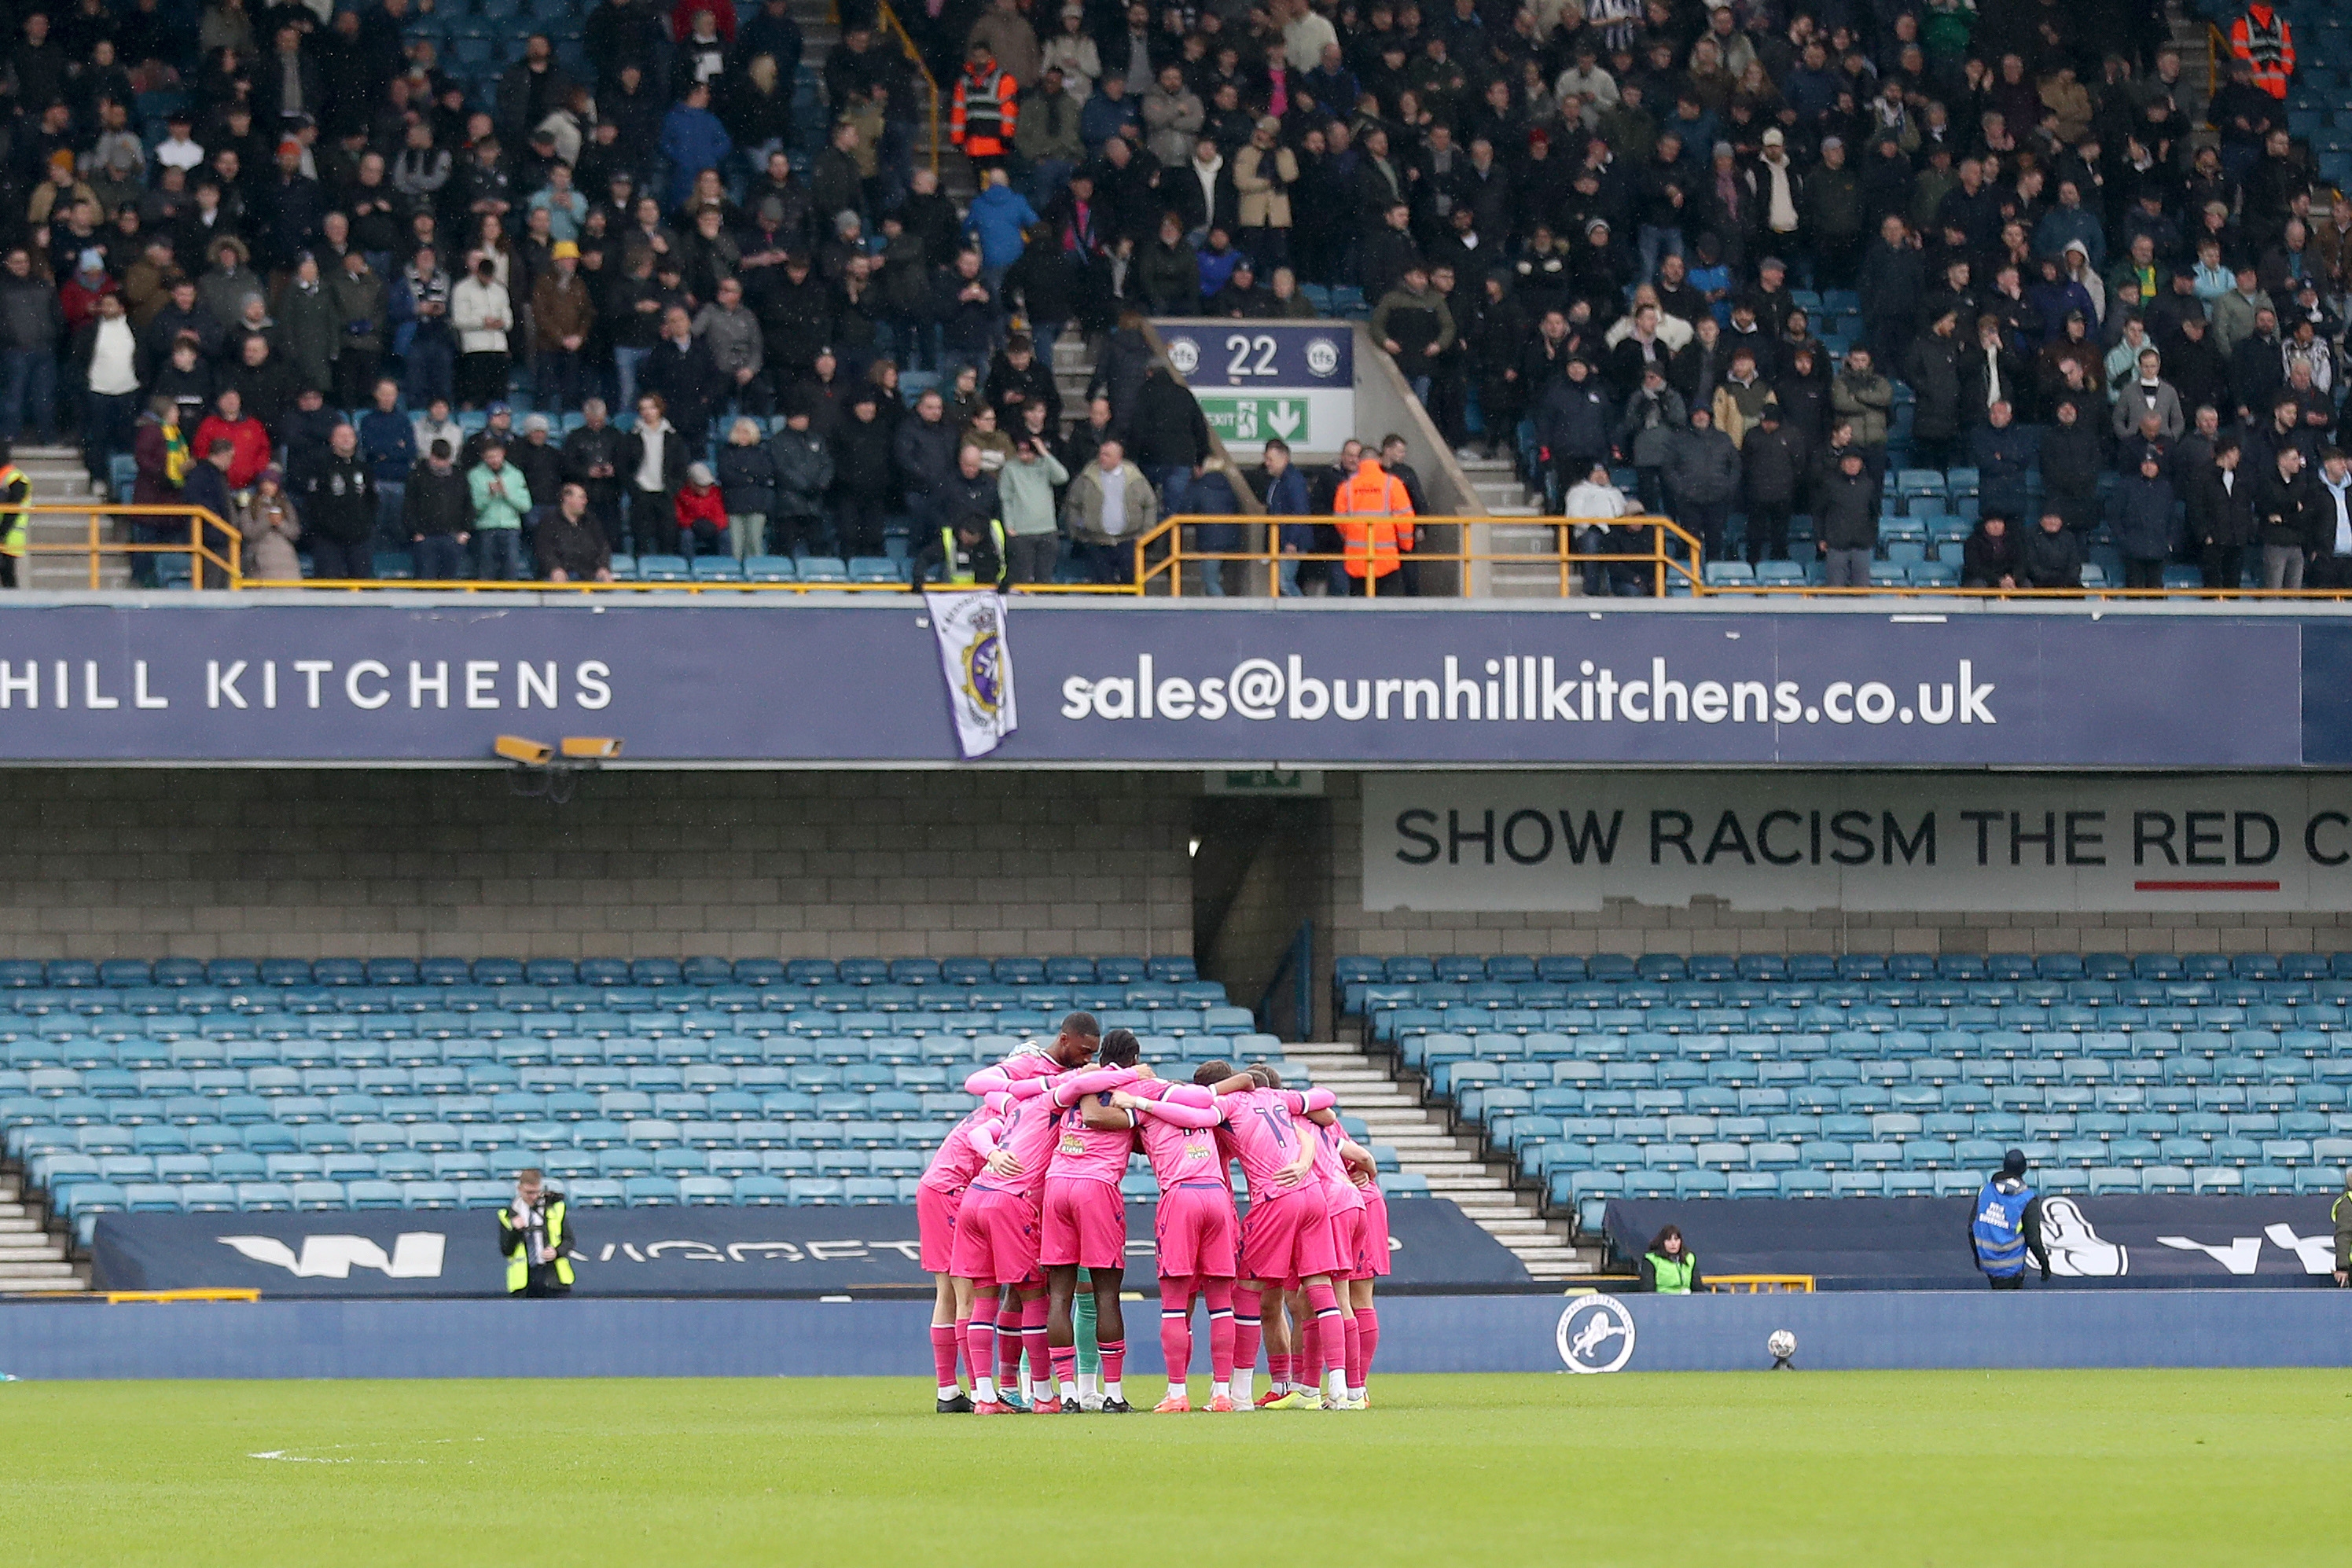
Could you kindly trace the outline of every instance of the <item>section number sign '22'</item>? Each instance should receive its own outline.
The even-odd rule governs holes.
[[[1228,444],[1255,446],[1276,437],[1300,450],[1335,451],[1354,433],[1353,333],[1343,324],[1280,325],[1255,322],[1171,321],[1157,322],[1169,361],[1194,391],[1208,423]]]

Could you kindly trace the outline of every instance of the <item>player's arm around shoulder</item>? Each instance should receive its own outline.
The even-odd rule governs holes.
[[[1081,1116],[1083,1124],[1089,1129],[1107,1132],[1130,1130],[1137,1124],[1135,1113],[1113,1103],[1105,1096],[1097,1094],[1086,1097],[1082,1103]]]

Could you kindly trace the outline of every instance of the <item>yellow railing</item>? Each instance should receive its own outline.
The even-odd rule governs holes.
[[[908,584],[897,581],[877,583],[836,581],[753,582],[741,580],[691,580],[677,581],[570,581],[560,583],[533,580],[280,580],[240,579],[231,585],[238,589],[366,591],[504,592],[611,594],[650,593],[722,594],[798,593],[908,594]],[[1053,584],[1013,585],[1006,591],[1020,595],[1139,595],[1142,590],[1131,584]]]
[[[2218,600],[2311,601],[2340,601],[2352,597],[2352,586],[2295,590],[2176,588],[2137,589],[2106,586],[2042,589],[1893,584],[1854,588],[1834,588],[1804,584],[1755,584],[1743,582],[1703,585],[1697,591],[1700,597],[1804,597],[1808,598],[1937,600],[1961,598],[1976,600],[2147,601]]]
[[[247,1303],[257,1302],[262,1298],[258,1289],[217,1287],[145,1291],[109,1291],[103,1296],[108,1304],[142,1303],[232,1302]]]
[[[1812,1293],[1815,1289],[1815,1276],[1801,1274],[1755,1273],[1708,1276],[1705,1281],[1709,1291],[1718,1293]]]
[[[1559,595],[1566,598],[1586,567],[1636,567],[1647,575],[1651,593],[1663,598],[1673,585],[1699,591],[1694,562],[1699,559],[1699,541],[1670,519],[1647,516],[1613,518],[1613,526],[1646,531],[1647,547],[1622,552],[1585,553],[1574,549],[1573,530],[1580,521],[1568,518],[1433,516],[1411,519],[1416,530],[1451,528],[1459,538],[1469,539],[1475,527],[1544,528],[1553,534],[1551,550],[1484,551],[1433,546],[1425,535],[1402,559],[1410,562],[1549,568],[1556,571]],[[1134,541],[1134,578],[1141,592],[1183,596],[1183,567],[1190,563],[1217,567],[1235,560],[1265,568],[1270,586],[1276,563],[1348,563],[1348,552],[1285,552],[1278,538],[1284,523],[1332,523],[1328,517],[1186,515],[1169,517]],[[1236,527],[1244,538],[1262,540],[1258,547],[1216,552],[1199,549],[1187,538],[1185,530],[1206,524]],[[1350,577],[1364,597],[1397,596],[1402,588],[1394,577]]]
[[[896,41],[916,74],[927,99],[928,159],[930,169],[936,175],[940,168],[941,90],[922,53],[887,0],[877,0],[877,16],[882,29]],[[837,3],[833,10],[832,18],[838,25],[840,14]],[[841,106],[834,105],[828,107],[837,114]],[[1030,85],[1021,84],[1024,90]]]
[[[107,556],[189,556],[194,581],[204,585],[216,573],[222,584],[236,585],[240,579],[241,531],[206,509],[168,505],[115,505],[94,503],[32,503],[20,509],[33,516],[68,516],[87,517],[87,539],[79,544],[29,542],[25,549],[28,556],[86,555],[90,590],[101,589],[101,566]],[[165,517],[186,528],[187,542],[137,542],[103,538],[104,521],[110,517]],[[219,549],[213,548],[217,534]]]

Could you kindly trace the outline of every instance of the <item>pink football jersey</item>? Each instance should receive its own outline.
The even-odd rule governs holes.
[[[1267,1089],[1253,1089],[1219,1098],[1218,1108],[1222,1111],[1250,1191],[1255,1196],[1270,1196],[1285,1188],[1276,1175],[1296,1161],[1304,1145],[1301,1128],[1293,1120],[1286,1094]]]

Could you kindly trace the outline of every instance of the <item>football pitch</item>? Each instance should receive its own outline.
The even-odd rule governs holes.
[[[11,1563],[335,1564],[1090,1563],[1111,1560],[1522,1564],[1706,1563],[1958,1564],[2343,1563],[2352,1516],[2340,1456],[2352,1413],[2352,1373],[2298,1371],[1377,1376],[1370,1412],[1055,1417],[934,1416],[924,1380],[19,1384],[0,1387],[7,1474],[0,1485],[0,1537]],[[1130,1394],[1157,1397],[1157,1379],[1137,1379]]]

